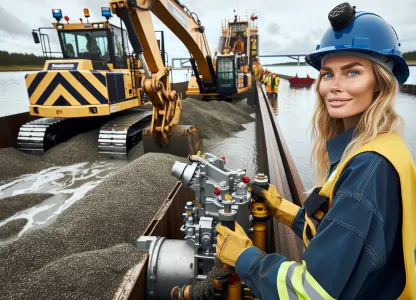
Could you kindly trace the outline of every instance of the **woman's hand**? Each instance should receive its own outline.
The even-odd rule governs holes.
[[[290,227],[292,227],[293,222],[297,214],[300,209],[300,207],[287,200],[282,198],[273,184],[269,184],[268,190],[262,188],[256,185],[252,185],[252,193],[263,199],[266,206],[269,211],[270,215],[274,216],[278,221]]]
[[[282,201],[282,199],[275,186],[271,184],[269,184],[268,190],[265,189],[253,184],[252,187],[252,193],[265,200],[265,205],[266,205],[271,215],[276,216]]]
[[[216,228],[217,233],[218,233],[217,237],[216,254],[219,259],[223,262],[234,267],[239,256],[244,250],[252,246],[252,242],[247,236],[242,227],[236,222],[235,225],[235,231],[233,231],[219,223]]]

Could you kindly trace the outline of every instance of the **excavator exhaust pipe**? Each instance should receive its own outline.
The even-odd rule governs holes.
[[[198,151],[202,141],[198,130],[195,126],[183,125],[176,125],[172,131],[169,140],[169,145],[162,141],[161,145],[157,144],[151,133],[150,128],[145,129],[143,133],[143,141],[144,153],[153,152],[162,153],[166,153],[182,157],[187,157],[190,155],[196,154]]]

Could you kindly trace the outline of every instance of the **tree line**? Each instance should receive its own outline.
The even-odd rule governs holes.
[[[33,54],[24,53],[10,53],[6,51],[1,51],[0,49],[0,66],[39,66],[44,64],[45,60],[43,57],[37,56]]]
[[[407,52],[403,54],[404,59],[407,60],[416,60],[416,51],[410,51],[412,52]]]
[[[43,57],[32,54],[24,53],[12,53],[5,51],[0,51],[0,66],[36,66],[43,65],[45,61]],[[409,52],[403,53],[403,57],[407,60],[416,60],[416,51]]]

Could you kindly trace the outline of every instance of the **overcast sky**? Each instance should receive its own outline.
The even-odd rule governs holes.
[[[337,0],[290,0],[286,1],[270,0],[185,0],[181,1],[192,11],[196,12],[204,25],[212,53],[215,49],[220,35],[221,21],[225,18],[232,18],[234,9],[241,15],[250,15],[254,10],[259,16],[260,42],[260,54],[308,53],[314,50],[322,34],[329,26],[327,15],[330,10],[343,1]],[[89,8],[91,16],[90,21],[104,20],[101,16],[101,6],[108,6],[108,1],[104,0],[15,0],[11,1],[0,1],[0,50],[41,54],[40,46],[33,43],[31,30],[43,26],[50,26],[54,20],[51,14],[51,8],[61,8],[64,15],[68,15],[72,21],[76,21],[83,16],[83,7]],[[357,6],[357,10],[371,11],[380,15],[395,28],[402,46],[402,52],[416,50],[416,0],[361,0],[349,3]],[[155,17],[154,24],[156,30],[165,30],[166,34],[166,47],[170,58],[189,57],[187,50],[175,36]],[[52,42],[56,40],[56,32],[51,32]],[[112,18],[113,24],[119,24],[119,18]]]

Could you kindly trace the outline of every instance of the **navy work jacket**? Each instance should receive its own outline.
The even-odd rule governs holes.
[[[402,243],[401,218],[401,201],[400,180],[397,172],[387,159],[375,152],[365,152],[356,156],[347,164],[335,186],[332,208],[322,221],[315,236],[311,241],[302,258],[308,272],[331,297],[338,299],[397,299],[403,290],[405,283],[405,274]],[[236,271],[242,281],[246,283],[255,295],[261,299],[279,299],[277,277],[281,264],[288,259],[277,253],[267,254],[255,247],[250,247],[239,256],[236,263]],[[353,137],[353,128],[326,142],[331,166],[330,173],[336,168],[345,149]],[[301,238],[304,225],[304,210],[300,209],[291,229]]]

